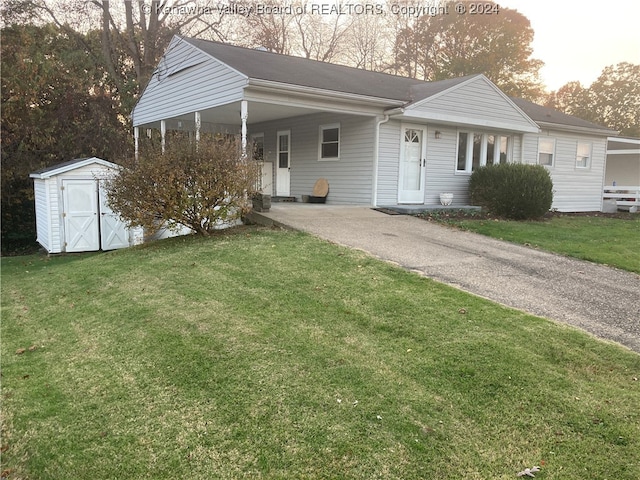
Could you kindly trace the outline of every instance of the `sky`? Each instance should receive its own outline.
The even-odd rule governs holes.
[[[548,90],[556,90],[570,81],[580,81],[585,88],[595,81],[604,68],[624,61],[640,65],[640,0],[495,0],[500,6],[517,10],[529,19],[535,34],[532,46],[534,50],[532,57],[544,61],[545,65],[540,71],[542,79]]]

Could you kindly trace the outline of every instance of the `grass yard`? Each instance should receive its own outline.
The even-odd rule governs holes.
[[[458,216],[453,218],[439,217],[434,219],[468,230],[511,242],[528,245],[546,250],[635,272],[640,274],[640,214],[629,214],[616,217],[589,215],[556,215],[542,221],[512,221]]]
[[[244,228],[211,238],[179,238],[110,253],[50,257],[37,256],[2,258],[2,477],[9,479],[394,479],[514,479],[523,468],[540,465],[539,479],[640,479],[640,356],[621,347],[593,339],[587,334],[509,309],[301,233]]]

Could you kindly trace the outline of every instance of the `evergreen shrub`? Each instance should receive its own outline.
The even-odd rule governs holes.
[[[546,168],[540,165],[534,165],[507,163],[481,167],[471,174],[469,185],[469,194],[472,203],[481,207],[489,213],[498,216],[516,220],[537,219],[543,217],[551,208],[553,197],[553,185],[551,177]]]

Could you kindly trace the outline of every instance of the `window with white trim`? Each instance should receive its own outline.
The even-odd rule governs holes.
[[[576,168],[581,168],[585,169],[590,167],[591,151],[591,143],[578,142],[577,147]]]
[[[550,166],[554,166],[555,148],[555,139],[551,138],[539,138],[538,155],[538,163],[541,165]]]
[[[456,172],[463,173],[461,172],[470,173],[481,166],[505,163],[509,160],[509,152],[511,141],[509,136],[492,133],[481,133],[458,131],[458,140]]]
[[[319,160],[339,160],[340,156],[340,124],[332,124],[330,125],[321,125],[319,131]]]
[[[283,131],[277,133],[278,141],[277,150],[278,164],[278,168],[289,168],[290,142],[290,131]]]

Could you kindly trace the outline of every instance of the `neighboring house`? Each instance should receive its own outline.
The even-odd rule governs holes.
[[[72,160],[39,170],[30,174],[30,178],[34,178],[34,190],[36,213],[37,242],[49,253],[77,252],[118,249],[142,242],[142,229],[129,229],[108,206],[103,181],[117,171],[117,165],[102,159],[92,157]]]
[[[482,74],[435,82],[429,82],[195,39],[174,37],[132,113],[136,147],[140,135],[157,128],[164,143],[167,130],[189,130],[198,138],[201,132],[239,133],[243,142],[256,142],[263,161],[263,190],[274,195],[299,197],[310,194],[317,178],[327,178],[331,189],[326,203],[386,206],[402,204],[437,205],[440,192],[454,193],[453,205],[468,205],[468,179],[474,169],[481,165],[502,162],[542,163],[548,167],[554,182],[554,208],[564,211],[601,210],[607,137],[616,133],[609,129],[520,100],[509,98]]]

